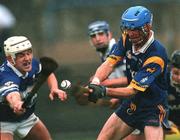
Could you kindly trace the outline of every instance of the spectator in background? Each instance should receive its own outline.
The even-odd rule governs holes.
[[[11,31],[14,26],[15,26],[16,20],[13,14],[8,8],[1,4],[0,5],[0,64],[2,64],[2,63],[5,58],[4,53],[3,44],[6,39],[11,36]]]

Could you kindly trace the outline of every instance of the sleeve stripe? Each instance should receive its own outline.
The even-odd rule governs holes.
[[[149,58],[144,62],[143,66],[144,66],[151,63],[155,63],[159,65],[160,65],[160,66],[162,70],[160,71],[163,71],[164,67],[164,60],[161,58],[157,56],[154,56]]]
[[[107,60],[113,65],[114,65],[118,62],[122,60],[122,57],[113,55],[111,55],[105,60]]]
[[[17,91],[18,92],[19,91],[18,88],[12,88],[8,90],[7,90],[2,93],[2,96],[5,96],[11,92],[13,92]]]
[[[143,87],[138,84],[135,80],[132,80],[128,87],[131,87],[140,91],[144,92],[146,89],[146,87]]]
[[[10,92],[14,90],[15,91],[19,91],[18,88],[19,87],[15,84],[13,84],[9,86],[3,86],[0,88],[0,92],[1,96],[3,96]]]

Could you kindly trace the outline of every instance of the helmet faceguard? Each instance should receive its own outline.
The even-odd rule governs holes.
[[[180,50],[177,50],[173,52],[171,58],[171,62],[172,66],[177,68],[180,69]]]
[[[16,54],[32,48],[31,42],[25,37],[23,36],[15,36],[8,38],[4,43],[4,48],[5,54],[6,56],[10,56],[14,59],[16,58]]]
[[[108,33],[108,32],[110,29],[109,28],[109,24],[105,21],[94,21],[96,22],[91,22],[93,23],[89,24],[88,29],[88,35],[91,36],[93,35],[101,32]]]

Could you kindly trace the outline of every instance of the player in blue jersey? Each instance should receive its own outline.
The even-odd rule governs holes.
[[[94,102],[98,99],[106,96],[115,97],[119,97],[126,98],[120,106],[110,117],[105,124],[97,138],[99,140],[117,140],[122,139],[129,135],[133,130],[138,129],[144,132],[146,140],[163,140],[163,134],[162,123],[164,123],[164,119],[168,108],[167,99],[167,60],[168,62],[166,51],[162,44],[158,41],[154,39],[154,33],[152,30],[152,13],[146,8],[142,6],[135,6],[127,9],[123,14],[121,18],[121,28],[123,33],[118,42],[117,46],[103,64],[99,66],[91,83],[88,85],[90,93],[89,94],[89,100]],[[129,86],[125,87],[111,88],[100,85],[100,82],[106,79],[113,69],[118,62],[123,60],[125,57],[126,61],[126,69]]]
[[[35,106],[35,100],[32,101],[27,108],[23,108],[22,105],[27,96],[29,92],[32,88],[35,82],[38,75],[41,71],[41,65],[39,61],[33,58],[33,52],[31,43],[26,37],[22,36],[14,36],[7,39],[4,43],[4,49],[7,60],[0,66],[0,115],[0,135],[2,140],[13,140],[14,133],[22,139],[31,140],[51,140],[51,137],[47,129],[41,120],[34,114]],[[52,72],[47,79],[47,82],[50,89],[49,97],[53,100],[55,95],[59,97],[62,101],[66,100],[67,96],[65,92],[59,89],[56,77]],[[34,95],[34,99],[37,97]]]
[[[172,124],[172,133],[173,132],[177,134],[180,134],[180,102],[180,50],[177,50],[173,52],[171,58],[170,70],[169,81],[168,95],[169,103],[169,120],[173,122],[169,124]],[[174,126],[177,125],[177,128]],[[175,125],[173,125],[174,122]]]

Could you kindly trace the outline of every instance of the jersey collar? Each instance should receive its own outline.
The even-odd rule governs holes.
[[[112,38],[109,42],[108,48],[105,55],[107,57],[111,51],[114,45],[115,43],[116,45],[116,42],[114,38]]]
[[[136,47],[132,46],[132,52],[136,55],[140,54],[141,53],[145,53],[145,52],[152,43],[153,43],[154,39],[154,33],[155,32],[151,31],[151,36],[147,42],[143,45],[143,47],[136,51],[135,52],[135,48]]]
[[[116,44],[116,42],[114,38],[112,38],[109,42],[108,47],[105,53],[103,55],[100,51],[99,53],[100,55],[103,59],[104,61],[106,59],[111,51],[112,47],[113,49],[114,44]]]
[[[26,78],[28,76],[28,72],[27,71],[25,75],[24,75],[17,69],[8,61],[7,62],[7,66],[11,68],[16,74],[17,76],[18,74],[18,77]]]

